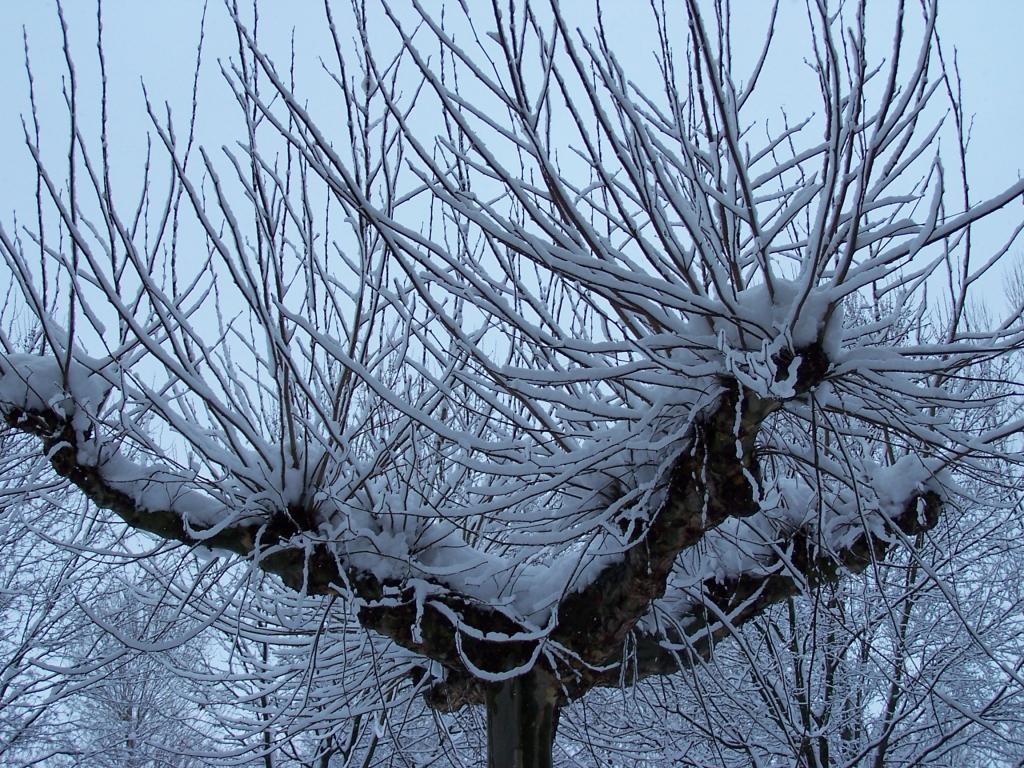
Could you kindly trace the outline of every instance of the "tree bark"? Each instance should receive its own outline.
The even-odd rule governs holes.
[[[552,754],[559,713],[557,680],[543,669],[535,668],[527,674],[487,686],[486,693],[488,751],[488,768],[551,768],[553,761]]]

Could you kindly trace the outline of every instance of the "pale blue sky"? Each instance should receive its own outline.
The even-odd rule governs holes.
[[[966,111],[974,116],[971,181],[976,199],[1000,191],[1024,173],[1024,75],[1024,59],[1019,33],[1024,29],[1024,3],[1014,0],[947,0],[941,4],[940,35],[951,54],[955,45],[964,85]],[[112,148],[120,179],[128,189],[137,181],[147,125],[141,94],[140,77],[156,102],[169,101],[182,125],[188,113],[196,43],[203,4],[197,0],[154,2],[107,0],[104,4],[106,57],[111,80]],[[0,220],[9,225],[14,210],[24,221],[33,215],[34,176],[22,139],[21,118],[28,106],[21,29],[27,29],[44,127],[43,147],[51,161],[66,152],[67,130],[60,93],[63,61],[54,1],[48,0],[5,0],[0,35],[0,89],[5,107],[0,116],[4,184],[0,185]],[[321,2],[265,2],[261,4],[263,45],[281,62],[287,59],[290,36],[294,28],[303,95],[325,94],[315,109],[329,115],[334,98],[319,70],[318,56],[330,57]],[[806,12],[803,0],[783,0],[777,30],[776,48],[757,107],[770,119],[778,119],[778,107],[784,105],[792,118],[816,109],[813,79],[795,54],[806,52]],[[207,43],[200,95],[200,139],[214,148],[237,138],[238,120],[217,67],[217,58],[228,59],[236,47],[234,33],[222,2],[211,0],[207,14]],[[69,0],[65,9],[77,63],[83,130],[95,136],[98,85],[95,49],[95,3],[88,0]],[[605,0],[606,22],[628,66],[641,76],[653,58],[636,7],[647,10],[647,3]],[[760,49],[767,1],[734,1],[734,29],[740,54]],[[869,4],[869,42],[877,46],[876,55],[883,55],[891,39],[893,1],[875,0]],[[591,2],[564,0],[563,9],[579,9],[580,24],[585,26]],[[490,2],[467,0],[485,11]],[[998,235],[999,221],[987,225]],[[440,1],[426,4],[440,9]]]

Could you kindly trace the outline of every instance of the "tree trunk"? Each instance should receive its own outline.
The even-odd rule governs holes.
[[[488,768],[551,768],[553,745],[558,722],[557,681],[545,671],[536,668],[525,675],[489,686],[486,693],[488,748]]]

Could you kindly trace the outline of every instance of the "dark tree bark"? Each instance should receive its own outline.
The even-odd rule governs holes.
[[[539,665],[524,675],[486,686],[488,757],[488,768],[551,768],[553,759],[552,751],[558,723],[560,694],[557,680]]]

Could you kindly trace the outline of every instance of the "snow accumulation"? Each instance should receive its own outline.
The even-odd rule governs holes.
[[[720,392],[710,371],[689,391],[649,384],[655,406],[635,412],[633,419],[590,432],[577,450],[549,458],[565,464],[562,472],[538,455],[536,478],[494,478],[505,490],[477,488],[477,499],[524,500],[505,515],[510,528],[501,548],[482,546],[460,520],[428,507],[412,509],[407,498],[382,487],[373,492],[379,506],[369,508],[342,478],[310,493],[311,478],[294,469],[283,470],[255,456],[237,456],[219,481],[198,482],[196,472],[165,462],[140,463],[126,456],[98,425],[112,385],[101,363],[79,357],[66,372],[57,358],[13,353],[0,358],[0,407],[6,416],[15,410],[49,411],[70,422],[76,431],[79,462],[96,467],[109,486],[128,495],[143,510],[177,513],[197,544],[224,528],[263,522],[305,493],[317,503],[317,530],[306,530],[281,546],[308,548],[314,543],[327,543],[352,568],[415,587],[418,604],[447,589],[502,609],[539,634],[552,624],[554,610],[566,593],[584,588],[604,567],[620,558],[628,542],[612,522],[617,519],[644,521],[663,500],[663,479],[681,450],[688,425]],[[890,468],[877,467],[862,480],[870,492],[847,490],[819,505],[805,482],[775,481],[758,514],[745,519],[730,519],[681,556],[673,580],[681,595],[707,580],[758,572],[777,560],[777,542],[796,528],[814,528],[830,551],[841,548],[866,527],[875,535],[886,535],[886,518],[934,479],[938,466],[907,457]],[[827,292],[802,290],[800,283],[776,280],[772,299],[764,285],[749,289],[736,296],[737,322],[715,325],[723,368],[762,397],[792,397],[792,381],[778,382],[776,356],[784,345],[795,348],[823,340],[831,355],[837,355],[842,332],[842,313],[831,311]],[[463,510],[464,517],[488,512],[486,500]]]
[[[140,464],[126,458],[113,446],[104,444],[103,431],[94,429],[112,385],[104,376],[104,367],[99,361],[75,359],[68,365],[54,357],[25,354],[9,354],[0,358],[0,406],[5,416],[15,410],[34,412],[51,412],[71,424],[76,433],[77,460],[83,465],[100,467],[102,476],[112,489],[125,493],[143,510],[174,510],[186,523],[206,528],[215,523],[217,506],[209,496],[198,491],[176,473],[161,466]]]
[[[659,616],[692,616],[694,606],[703,603],[703,584],[710,582],[725,583],[741,576],[760,577],[775,573],[792,574],[796,572],[788,560],[787,542],[795,531],[801,530],[822,556],[837,555],[866,533],[884,541],[890,541],[894,535],[888,522],[903,511],[914,496],[930,490],[945,498],[956,485],[939,460],[904,456],[888,467],[867,462],[862,485],[856,489],[845,488],[833,498],[819,499],[808,484],[789,479],[776,479],[772,493],[763,499],[759,513],[747,518],[731,518],[706,536],[700,546],[683,552],[670,578],[666,596],[657,601],[639,625],[647,632],[658,632]],[[665,648],[674,648],[672,643],[664,641]]]
[[[92,368],[73,360],[66,372],[60,362],[54,357],[17,353],[0,356],[0,402],[6,410],[13,407],[33,411],[51,410],[67,419],[77,412],[84,414],[99,409],[112,386],[98,373],[99,367]]]
[[[799,281],[791,281],[775,278],[770,292],[767,284],[762,283],[738,292],[733,307],[712,321],[726,372],[734,376],[741,385],[762,397],[788,398],[793,396],[799,360],[790,365],[788,376],[780,380],[776,361],[780,353],[788,349],[797,350],[819,342],[829,360],[835,361],[839,359],[843,335],[843,320],[842,303],[830,290],[806,286]]]

